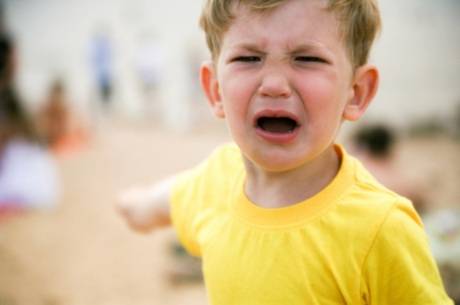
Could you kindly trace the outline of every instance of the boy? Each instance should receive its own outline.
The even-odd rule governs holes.
[[[445,293],[435,263],[432,259],[420,220],[409,201],[387,190],[373,179],[359,163],[333,142],[343,120],[355,121],[363,114],[374,95],[378,85],[378,70],[366,63],[370,46],[379,27],[379,16],[376,4],[373,0],[328,1],[318,0],[208,0],[201,19],[213,60],[202,65],[201,72],[202,87],[216,116],[225,119],[236,145],[229,145],[219,148],[200,166],[149,190],[131,192],[121,201],[120,208],[130,225],[139,230],[147,231],[168,223],[170,202],[172,219],[181,241],[190,253],[202,257],[204,276],[211,304],[225,305],[288,304],[453,304]]]

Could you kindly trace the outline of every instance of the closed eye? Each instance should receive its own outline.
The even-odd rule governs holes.
[[[261,58],[258,56],[239,56],[237,57],[236,57],[231,61],[236,62],[249,62],[247,63],[253,62],[257,62],[261,61]]]
[[[313,56],[296,56],[295,59],[295,61],[304,62],[314,62],[323,63],[327,63],[327,61],[319,57]]]

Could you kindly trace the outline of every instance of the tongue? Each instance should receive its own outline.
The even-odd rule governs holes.
[[[291,132],[295,129],[296,125],[295,121],[291,119],[287,118],[261,118],[258,123],[259,123],[260,128],[261,128],[266,131],[276,133],[286,133]]]

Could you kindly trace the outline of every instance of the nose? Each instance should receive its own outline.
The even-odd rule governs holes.
[[[289,81],[287,77],[283,72],[278,70],[272,69],[271,71],[267,71],[263,76],[261,83],[258,89],[258,93],[262,96],[267,97],[287,98],[291,95],[292,91]]]

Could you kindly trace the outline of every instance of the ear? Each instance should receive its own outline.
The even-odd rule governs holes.
[[[215,70],[214,65],[212,61],[203,62],[200,68],[200,80],[202,89],[205,94],[209,104],[213,112],[217,117],[221,118],[225,118],[225,113],[223,107],[222,101],[219,90],[219,84],[217,80],[217,74]]]
[[[379,75],[378,71],[376,67],[372,65],[364,65],[356,70],[352,86],[352,95],[348,101],[346,106],[344,110],[343,117],[345,120],[354,121],[358,120],[364,113],[377,92],[379,80]]]

